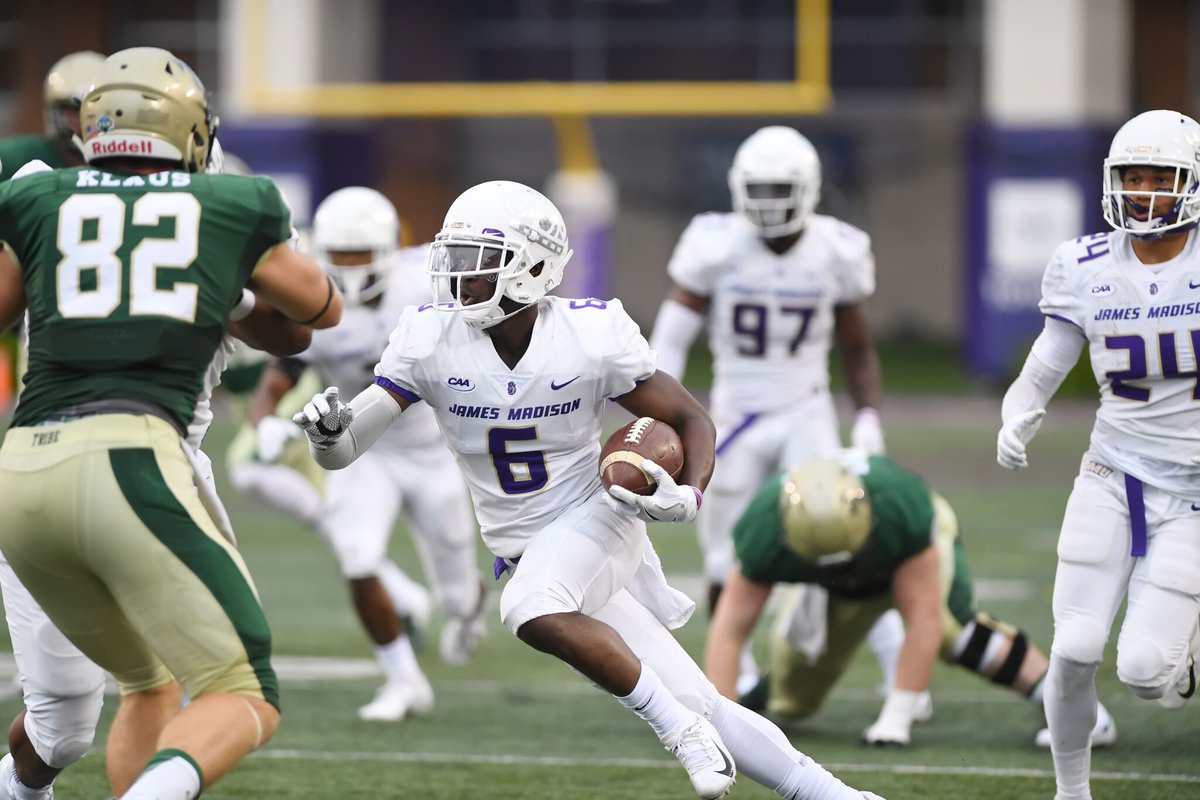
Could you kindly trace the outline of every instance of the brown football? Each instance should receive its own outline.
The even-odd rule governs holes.
[[[612,434],[602,448],[600,462],[600,474],[605,487],[620,485],[637,494],[648,495],[655,491],[656,483],[641,467],[642,460],[652,460],[677,479],[681,473],[684,461],[684,454],[681,440],[675,430],[665,423],[649,417],[641,417],[629,423]]]

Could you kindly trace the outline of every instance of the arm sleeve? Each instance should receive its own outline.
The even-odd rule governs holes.
[[[612,398],[619,397],[633,390],[637,384],[651,376],[655,370],[655,355],[637,325],[624,310],[619,300],[613,300],[608,303],[610,332],[606,339],[609,344],[608,351],[600,355],[601,389],[605,397]]]
[[[1014,416],[1037,409],[1044,409],[1081,354],[1084,341],[1069,324],[1053,319],[1047,319],[1043,331],[1035,342],[1020,374],[1005,394],[1001,408],[1002,421],[1006,423]]]
[[[405,308],[374,371],[376,384],[396,393],[413,403],[426,399],[420,355],[426,349],[424,341],[425,337],[416,317],[422,312],[428,314],[436,313],[427,306],[415,307],[410,306]]]
[[[713,294],[714,268],[714,253],[719,252],[723,238],[718,234],[725,224],[718,214],[701,214],[694,218],[682,234],[669,260],[667,270],[671,280],[688,291],[707,298]]]
[[[703,328],[705,317],[695,310],[668,298],[661,306],[648,344],[656,353],[658,369],[678,379],[682,378],[689,349],[697,336]]]
[[[370,385],[349,403],[354,413],[350,427],[337,439],[329,445],[321,446],[309,441],[310,452],[317,463],[325,469],[334,470],[345,468],[372,445],[402,413],[401,406],[379,385]]]
[[[838,256],[837,275],[837,286],[838,296],[835,302],[839,305],[852,305],[862,303],[869,299],[875,292],[875,260],[869,235],[863,231],[851,225],[839,221],[832,234],[834,249]]]
[[[1042,298],[1038,307],[1045,316],[1073,325],[1077,330],[1076,335],[1081,335],[1084,330],[1085,315],[1078,285],[1079,266],[1067,251],[1067,242],[1056,250],[1045,270],[1042,283]]]

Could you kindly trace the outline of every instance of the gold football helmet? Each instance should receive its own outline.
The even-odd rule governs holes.
[[[91,51],[80,51],[66,55],[52,65],[45,78],[43,86],[43,107],[46,137],[60,138],[71,144],[73,137],[79,133],[77,113],[83,96],[91,85],[105,58],[103,54]]]
[[[823,459],[808,462],[790,471],[784,478],[780,496],[780,505],[787,543],[793,551],[806,560],[821,561],[834,558],[849,559],[858,553],[867,541],[872,523],[872,511],[870,498],[860,477],[838,460]]]
[[[188,65],[167,50],[147,46],[120,51],[107,58],[97,73],[81,107],[82,138],[80,148],[86,162],[113,157],[145,158],[180,162],[187,172],[202,172],[207,169],[218,122],[211,112],[205,87]]]

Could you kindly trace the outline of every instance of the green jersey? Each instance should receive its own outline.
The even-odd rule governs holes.
[[[14,173],[27,163],[34,160],[41,160],[53,169],[68,166],[52,140],[42,135],[23,135],[0,140],[0,182],[8,181]]]
[[[205,374],[224,335],[227,317],[263,254],[291,236],[290,210],[270,178],[162,172],[150,175],[118,174],[82,167],[39,173],[0,185],[0,239],[14,252],[22,272],[29,315],[29,365],[12,426],[33,426],[63,409],[97,401],[120,400],[151,404],[163,410],[181,429],[188,427],[205,386]]]
[[[823,586],[833,595],[849,598],[869,597],[889,590],[893,573],[903,561],[929,547],[932,541],[934,510],[930,489],[919,477],[905,470],[885,456],[873,456],[868,459],[869,470],[861,477],[871,502],[873,520],[870,534],[864,547],[851,561],[823,564],[801,559],[787,545],[780,505],[780,494],[785,473],[776,474],[762,487],[740,518],[733,532],[734,544],[742,574],[759,583],[814,583]]]

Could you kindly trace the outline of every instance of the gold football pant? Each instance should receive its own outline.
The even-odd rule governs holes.
[[[193,474],[179,435],[166,421],[147,415],[105,414],[56,424],[10,429],[0,453],[0,546],[15,572],[56,625],[87,656],[114,675],[124,693],[143,690],[177,678],[193,699],[213,691],[258,696],[278,707],[278,682],[270,664],[270,633],[255,588],[240,554],[219,532],[197,497]]]

